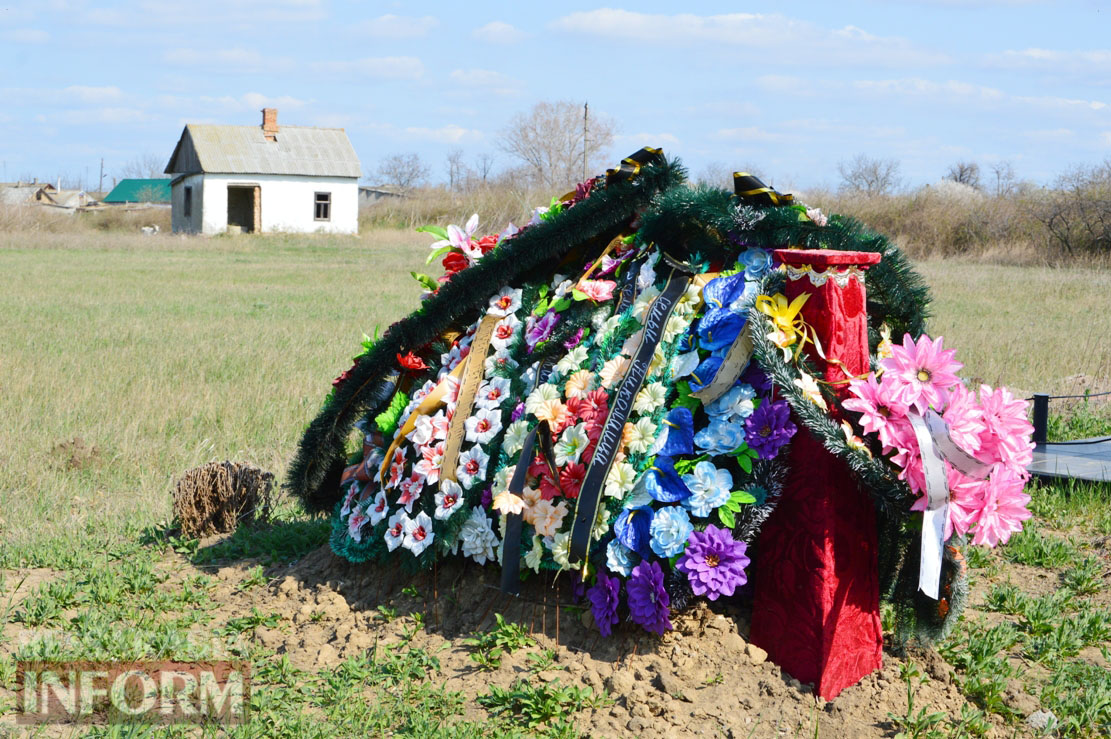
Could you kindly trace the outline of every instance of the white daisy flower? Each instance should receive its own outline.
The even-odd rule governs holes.
[[[543,545],[540,535],[534,535],[532,539],[532,545],[530,551],[525,555],[524,560],[526,566],[538,573],[543,555]]]
[[[480,446],[476,445],[469,450],[460,455],[456,475],[463,488],[468,490],[485,478],[489,457]]]
[[[516,312],[521,307],[522,290],[505,286],[498,293],[490,298],[488,314],[502,316],[507,316]]]
[[[504,377],[493,377],[482,384],[476,394],[475,404],[478,408],[487,409],[498,409],[508,396],[510,391],[511,381]]]
[[[459,484],[454,481],[445,479],[441,481],[438,491],[435,496],[436,509],[434,515],[437,520],[445,520],[451,517],[464,503],[463,492]]]
[[[607,476],[604,491],[605,495],[610,497],[621,498],[634,486],[636,479],[636,469],[626,461],[614,463]]]
[[[414,519],[408,519],[405,525],[402,545],[412,552],[414,556],[419,556],[427,547],[431,545],[434,539],[432,520],[425,512],[421,511]]]
[[[656,425],[649,417],[641,417],[631,428],[630,438],[627,445],[628,450],[633,453],[643,453],[648,451],[651,447],[655,437]]]
[[[399,510],[388,520],[388,527],[385,533],[385,539],[389,551],[394,551],[403,541],[406,531],[406,525],[410,520],[407,514],[403,511]]]
[[[502,428],[501,416],[499,410],[488,408],[478,408],[473,415],[465,420],[466,440],[473,443],[482,444],[488,443]]]
[[[506,350],[518,334],[521,321],[514,315],[510,314],[496,323],[493,330],[491,341],[491,345],[496,351]]]
[[[661,383],[655,382],[645,386],[638,394],[634,402],[634,411],[641,414],[650,414],[659,408],[663,407],[666,399],[666,387]]]

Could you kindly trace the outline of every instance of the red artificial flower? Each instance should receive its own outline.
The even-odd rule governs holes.
[[[566,498],[573,499],[578,497],[581,486],[586,473],[585,465],[577,463],[570,463],[560,470],[560,483],[563,493]]]
[[[452,251],[445,255],[442,262],[445,269],[449,275],[453,275],[464,269],[468,266],[468,262],[464,254]]]
[[[487,254],[490,251],[498,244],[498,234],[491,234],[481,238],[476,242],[483,255]]]
[[[548,467],[542,456],[538,454],[533,457],[533,459],[527,470],[527,474],[529,478],[539,478],[547,472]]]
[[[422,358],[410,351],[403,355],[399,353],[397,356],[398,364],[404,369],[415,371],[425,370],[429,368]]]
[[[551,500],[560,496],[562,492],[549,473],[546,473],[540,477],[539,488],[542,498],[546,500]]]

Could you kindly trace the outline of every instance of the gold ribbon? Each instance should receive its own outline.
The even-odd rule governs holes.
[[[395,452],[405,438],[415,429],[417,421],[420,417],[430,415],[444,403],[444,398],[451,384],[450,380],[463,378],[465,373],[469,377],[475,373],[475,366],[479,367],[478,374],[480,380],[484,369],[485,355],[490,342],[494,325],[500,320],[500,316],[488,315],[483,319],[472,343],[470,353],[448,375],[444,377],[410,414],[393,439],[383,461],[379,477],[380,485],[384,485]],[[475,356],[476,351],[481,351],[482,356],[481,361],[471,364],[471,357]],[[480,335],[487,326],[484,346],[480,347],[478,343]],[[461,403],[457,402],[457,412],[453,419],[457,418]],[[453,467],[449,479],[455,480]],[[462,383],[459,397],[462,399]],[[471,403],[475,398],[472,392]],[[452,432],[449,428],[449,440]]]
[[[485,360],[495,326],[502,317],[488,313],[482,320],[471,343],[471,349],[466,359],[466,367],[461,383],[455,410],[450,423],[440,474],[441,479],[456,480],[456,463],[465,432],[465,422],[469,417],[472,410],[479,385],[484,375]]]

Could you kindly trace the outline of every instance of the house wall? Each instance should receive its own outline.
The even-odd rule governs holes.
[[[265,232],[295,232],[358,233],[358,190],[356,178],[273,175],[246,175],[205,174],[188,176],[173,186],[173,231],[212,234],[223,233],[228,229],[227,190],[229,186],[260,186],[261,230]],[[317,221],[313,218],[316,192],[331,192],[331,212],[329,221]],[[194,186],[194,216],[188,223],[180,214],[183,207],[183,187],[186,183]]]
[[[171,184],[171,224],[173,233],[200,233],[202,228],[202,208],[204,184],[203,175],[197,174],[187,176]],[[192,197],[192,209],[191,216],[187,218],[184,214],[184,186],[191,186],[193,190]]]

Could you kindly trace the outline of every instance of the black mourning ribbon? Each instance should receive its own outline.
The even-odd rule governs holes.
[[[641,388],[656,348],[661,340],[666,324],[679,300],[689,285],[692,274],[681,267],[673,268],[661,293],[652,303],[645,321],[643,337],[627,373],[610,405],[610,410],[580,490],[571,531],[569,560],[572,566],[585,565],[589,549],[591,533],[596,517],[605,481],[613,462],[636,395]]]
[[[745,172],[734,172],[734,188],[736,197],[746,204],[764,206],[784,206],[793,204],[795,198],[790,194],[783,194],[768,186],[752,174]]]

